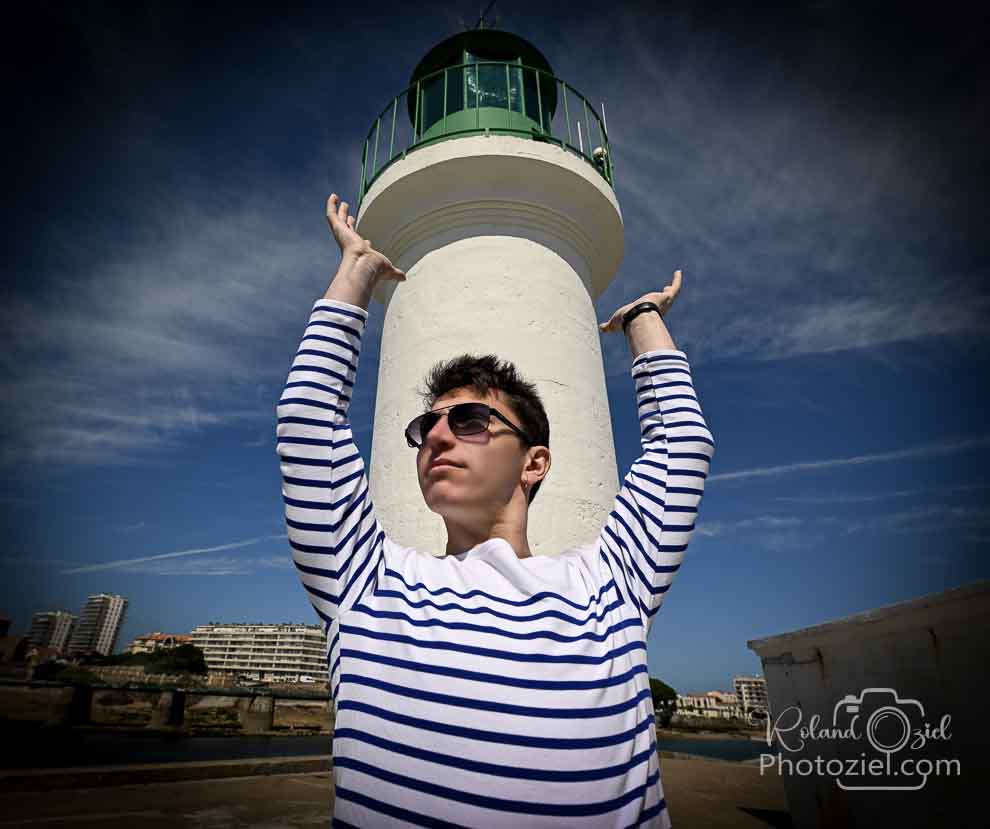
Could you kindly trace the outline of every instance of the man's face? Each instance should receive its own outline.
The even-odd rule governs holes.
[[[417,452],[417,468],[419,483],[427,506],[434,512],[459,524],[467,525],[482,524],[500,507],[506,505],[521,482],[527,456],[527,448],[521,437],[496,417],[492,416],[487,430],[480,433],[458,437],[450,429],[448,419],[445,415],[436,422]],[[431,408],[435,410],[459,403],[474,402],[484,403],[496,409],[521,430],[521,420],[499,390],[493,390],[484,395],[469,387],[451,391],[437,399]],[[450,460],[455,466],[443,465],[431,466],[436,459]]]

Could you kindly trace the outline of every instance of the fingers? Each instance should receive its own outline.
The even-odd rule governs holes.
[[[670,293],[671,299],[677,296],[680,290],[682,282],[682,271],[679,269],[674,271],[673,280],[670,289]]]
[[[354,217],[348,215],[349,207],[348,202],[342,202],[336,193],[332,193],[327,201],[326,210],[327,219],[333,225],[335,220],[339,220],[347,227],[353,228]]]
[[[601,331],[607,333],[613,331],[621,314],[628,306],[622,306],[624,307],[618,310],[605,322],[600,324],[599,327]]]

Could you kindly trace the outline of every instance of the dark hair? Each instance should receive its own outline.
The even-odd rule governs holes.
[[[478,357],[470,354],[463,354],[446,361],[438,361],[428,372],[425,382],[425,390],[418,392],[423,399],[427,410],[432,408],[438,398],[455,389],[470,388],[483,396],[492,390],[497,390],[504,394],[518,416],[522,429],[534,441],[529,446],[549,446],[550,431],[548,418],[541,399],[535,385],[524,380],[511,362],[500,360],[497,356],[490,354]],[[542,483],[538,481],[530,490],[527,503],[532,503]]]

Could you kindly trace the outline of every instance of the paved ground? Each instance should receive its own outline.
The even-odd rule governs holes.
[[[75,829],[161,829],[176,827],[203,829],[291,829],[295,827],[329,827],[332,804],[332,779],[330,773],[310,773],[123,786],[3,795],[0,799],[0,827],[71,827]],[[678,829],[762,829],[790,827],[782,784],[777,777],[761,777],[757,767],[738,763],[664,758],[662,764],[664,785],[674,826]]]

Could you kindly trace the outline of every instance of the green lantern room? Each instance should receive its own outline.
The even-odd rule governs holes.
[[[420,147],[469,135],[500,133],[551,143],[579,155],[592,164],[610,185],[614,181],[603,111],[599,113],[591,103],[566,82],[556,77],[548,60],[537,48],[518,35],[505,31],[481,28],[461,32],[438,43],[423,57],[413,71],[407,89],[390,101],[369,129],[363,152],[359,204],[371,183],[391,163]]]

